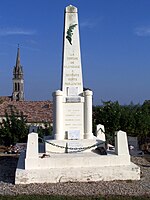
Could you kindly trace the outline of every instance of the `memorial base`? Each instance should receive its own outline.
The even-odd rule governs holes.
[[[38,162],[35,163],[31,160],[25,159],[25,153],[21,154],[19,159],[17,168],[16,173],[15,184],[43,183],[48,183],[67,182],[71,181],[72,182],[80,182],[101,181],[124,180],[140,180],[140,168],[136,165],[130,162],[130,156],[118,155],[111,154],[105,155],[100,155],[94,152],[87,153],[83,153],[55,154],[46,155],[43,158],[42,154],[39,154]],[[26,169],[24,168],[26,163]]]

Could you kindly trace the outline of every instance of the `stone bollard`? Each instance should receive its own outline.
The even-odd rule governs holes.
[[[33,132],[31,133],[29,133],[28,136],[27,146],[26,153],[25,165],[25,169],[33,169],[38,168],[38,134]]]
[[[115,153],[118,155],[129,155],[129,151],[128,146],[127,136],[126,132],[124,132],[120,130],[121,131],[116,132],[115,135]]]
[[[97,138],[103,141],[106,141],[105,132],[105,130],[104,125],[99,124],[97,125],[96,126],[96,134]]]

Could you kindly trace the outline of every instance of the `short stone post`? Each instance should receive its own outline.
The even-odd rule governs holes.
[[[63,92],[59,90],[57,90],[57,91],[53,93],[53,100],[54,108],[53,112],[54,116],[53,115],[54,123],[53,121],[54,126],[53,124],[54,130],[54,138],[57,140],[62,140],[64,139],[63,128]]]
[[[98,124],[96,127],[96,134],[97,138],[103,141],[106,141],[105,132],[105,130],[104,125]]]
[[[29,133],[28,136],[27,146],[26,153],[25,165],[25,169],[34,169],[38,168],[38,134],[33,132],[31,133]]]
[[[84,139],[91,139],[93,138],[92,127],[92,95],[93,95],[92,91],[88,90],[87,90],[85,91],[84,92],[84,96],[85,100],[84,105]]]
[[[115,135],[115,153],[118,155],[129,155],[129,151],[128,146],[127,136],[126,132],[124,132],[120,130],[121,131],[116,132]]]

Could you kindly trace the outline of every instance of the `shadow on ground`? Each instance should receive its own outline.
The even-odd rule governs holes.
[[[7,183],[11,183],[14,184],[15,182],[15,173],[17,165],[18,160],[18,156],[16,155],[12,155],[7,156],[0,156],[0,181]]]

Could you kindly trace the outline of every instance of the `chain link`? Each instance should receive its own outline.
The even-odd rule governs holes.
[[[53,146],[60,148],[62,148],[70,150],[77,150],[82,151],[95,147],[105,143],[106,142],[101,142],[90,146],[77,148],[67,147],[66,145],[66,147],[59,145],[56,144],[45,140],[43,138],[39,137],[39,139],[43,140],[42,141],[47,143]]]

